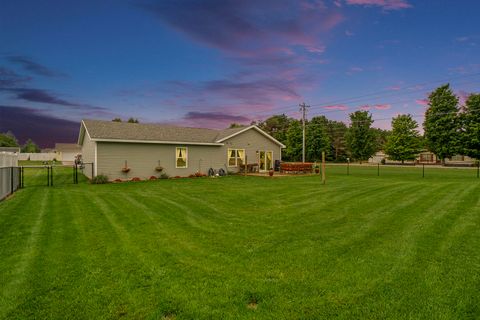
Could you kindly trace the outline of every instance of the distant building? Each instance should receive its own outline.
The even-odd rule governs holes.
[[[81,153],[81,148],[78,144],[66,143],[56,143],[55,145],[55,149],[58,155],[58,156],[57,160],[60,161],[65,164],[73,164],[77,155]]]
[[[16,153],[20,153],[20,147],[0,147],[0,152],[7,152]]]

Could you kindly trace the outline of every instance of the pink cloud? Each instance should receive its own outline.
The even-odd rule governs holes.
[[[418,99],[414,101],[417,103],[417,104],[425,107],[428,106],[429,101],[426,99]]]
[[[327,110],[347,110],[348,108],[347,106],[343,105],[331,105],[327,106],[322,107]]]
[[[391,108],[391,105],[389,104],[379,104],[374,106],[373,107],[377,110],[387,110]]]
[[[306,49],[308,52],[315,53],[324,53],[326,48],[325,46],[307,46]]]
[[[396,86],[390,86],[386,88],[389,90],[396,91],[401,90],[401,86],[395,85]]]
[[[413,6],[405,0],[346,0],[346,3],[349,5],[375,6],[381,7],[385,10],[398,10],[410,8]]]
[[[368,105],[362,105],[364,106],[360,106],[359,109],[359,110],[366,111],[370,110],[372,108]]]

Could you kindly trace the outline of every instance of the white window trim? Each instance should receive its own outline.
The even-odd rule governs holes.
[[[175,168],[178,169],[187,169],[188,167],[188,147],[184,146],[186,147],[176,147],[175,150]],[[180,166],[182,167],[177,166],[177,149],[180,149],[178,148],[183,148],[185,149],[186,159],[185,163],[186,162],[185,166]]]
[[[244,158],[246,156],[245,149],[237,148],[228,148],[227,151],[227,166],[230,167],[238,167],[238,159],[239,159],[236,155],[235,158],[235,165],[230,165],[230,152],[233,150],[237,150],[235,151],[242,150],[244,154]],[[245,162],[245,159],[242,160]],[[234,153],[237,154],[237,153],[238,152]]]

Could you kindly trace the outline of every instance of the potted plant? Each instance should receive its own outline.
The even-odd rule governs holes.
[[[273,168],[270,168],[268,172],[269,174],[269,176],[273,176],[274,172]]]
[[[316,163],[313,167],[314,170],[317,175],[320,171],[320,166],[317,164]]]
[[[125,161],[125,165],[124,166],[121,170],[122,172],[127,173],[131,170],[130,169],[127,164],[127,161]]]
[[[161,172],[165,169],[160,165],[160,161],[159,159],[158,164],[155,168],[155,171],[160,172]]]

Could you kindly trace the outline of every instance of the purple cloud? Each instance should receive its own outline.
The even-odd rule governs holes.
[[[20,76],[15,72],[14,71],[7,68],[3,67],[0,66],[0,89],[5,88],[17,86],[27,82],[31,80],[31,77]]]
[[[38,63],[27,57],[23,56],[10,56],[6,58],[10,62],[22,66],[26,70],[34,74],[46,77],[64,77],[67,76],[63,73],[57,72],[45,66]]]
[[[232,122],[242,122],[240,123],[248,122],[251,120],[250,119],[244,116],[233,115],[224,113],[216,112],[188,112],[184,117],[185,120],[207,120],[211,121]]]
[[[398,10],[410,8],[413,6],[407,1],[405,0],[346,0],[346,3],[349,5],[375,6],[382,7],[383,10]]]
[[[0,132],[12,131],[21,144],[30,138],[42,147],[53,147],[56,142],[60,142],[75,143],[78,136],[79,128],[79,122],[72,121],[61,119],[47,115],[36,109],[11,106],[0,105]]]

